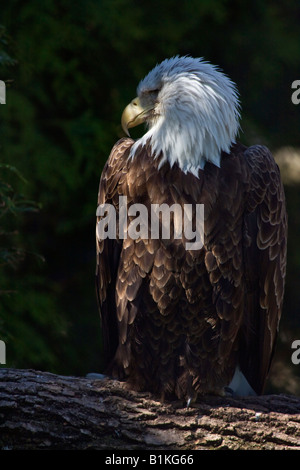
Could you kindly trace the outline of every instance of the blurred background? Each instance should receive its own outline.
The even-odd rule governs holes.
[[[31,368],[69,375],[81,375],[102,370],[102,349],[100,323],[94,288],[95,256],[95,217],[99,179],[104,164],[114,143],[123,135],[120,124],[121,111],[135,95],[138,82],[157,62],[177,54],[201,57],[219,66],[238,85],[242,106],[242,130],[239,140],[248,145],[259,143],[267,145],[272,151],[281,169],[285,186],[289,221],[288,264],[285,301],[278,344],[267,391],[300,394],[300,365],[293,365],[291,343],[300,337],[300,106],[292,103],[292,83],[300,78],[300,0],[278,1],[255,0],[251,2],[221,0],[154,0],[147,2],[128,0],[11,0],[2,2],[0,16],[0,79],[6,82],[6,103],[0,109],[0,339],[6,342],[7,367]]]

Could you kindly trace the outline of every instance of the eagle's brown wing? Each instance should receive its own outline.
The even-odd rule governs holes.
[[[238,354],[240,367],[253,389],[258,393],[262,393],[272,356],[282,307],[286,260],[286,240],[287,224],[283,189],[278,168],[267,148],[258,146],[236,150],[234,154],[227,156],[221,169],[209,164],[201,176],[199,182],[175,168],[164,174],[144,152],[128,165],[128,154],[133,141],[129,139],[122,139],[114,147],[101,175],[98,204],[109,203],[118,208],[118,196],[127,195],[129,203],[148,193],[149,201],[164,202],[168,194],[176,194],[175,200],[181,200],[184,194],[191,195],[193,201],[204,203],[207,216],[204,224],[206,241],[204,250],[197,262],[191,263],[188,271],[195,277],[200,276],[195,285],[185,281],[184,272],[179,275],[187,297],[192,294],[188,308],[199,311],[211,313],[210,324],[219,325],[219,329],[208,330],[210,340],[206,346],[205,338],[195,342],[196,356],[191,357],[190,369],[201,370],[203,359],[207,352],[207,376],[213,376],[213,387],[216,381],[215,376],[219,374],[224,382],[230,380],[229,373],[232,369],[228,359]],[[145,306],[149,306],[140,291],[142,281],[161,252],[150,244],[123,242],[116,240],[97,240],[97,258],[96,281],[98,299],[101,315],[107,366],[113,360],[118,349],[121,356],[115,363],[124,371],[129,364],[129,349],[133,334],[142,335],[134,344],[138,348],[150,348],[143,336],[144,320],[133,328],[134,321],[138,306],[136,300],[143,298]],[[169,277],[166,258],[159,260],[160,274],[157,280],[153,269],[150,286],[159,290],[158,297],[170,301],[177,288],[172,289],[161,281]],[[131,373],[139,378],[146,359],[138,351],[132,361]],[[169,318],[159,313],[165,309],[158,302],[153,319],[154,325],[158,318],[158,325]],[[171,326],[175,336],[181,337],[182,327],[180,320],[176,331],[176,322]],[[191,322],[188,327],[190,337],[195,328]],[[180,266],[187,267],[183,259],[177,259]],[[161,348],[167,346],[165,339],[163,345],[157,346],[159,356]],[[199,383],[204,381],[202,372],[199,376]],[[204,270],[203,257],[205,253],[206,274]],[[156,197],[156,188],[163,201]],[[176,258],[173,244],[172,259]],[[152,375],[149,369],[148,386]],[[176,302],[172,307],[176,315]],[[199,290],[199,297],[193,297]],[[115,376],[122,377],[122,371]],[[131,304],[128,310],[127,301]]]
[[[104,240],[99,240],[96,232],[96,294],[101,317],[105,368],[106,369],[114,357],[119,341],[119,336],[115,293],[116,291],[116,282],[121,250],[122,250],[122,240],[108,238]],[[126,174],[126,163],[128,156],[129,150],[133,143],[132,139],[125,138],[118,141],[113,148],[101,174],[98,197],[98,206],[101,204],[112,204],[114,208],[120,192],[120,186]],[[97,217],[97,224],[100,218]]]
[[[256,145],[248,148],[245,152],[246,163],[249,168],[249,184],[246,211],[244,217],[244,239],[243,248],[244,252],[245,294],[244,319],[239,353],[241,369],[251,385],[258,394],[262,393],[270,366],[273,354],[282,309],[286,268],[287,220],[284,191],[279,170],[269,150],[265,147]]]

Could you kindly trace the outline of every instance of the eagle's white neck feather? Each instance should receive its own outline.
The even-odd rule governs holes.
[[[195,59],[188,57],[175,57],[164,61],[153,69],[140,83],[138,87],[138,94],[142,102],[143,95],[150,90],[159,89],[155,107],[155,118],[149,124],[150,128],[143,137],[137,140],[132,147],[130,156],[134,157],[136,150],[140,145],[144,146],[150,139],[154,159],[162,153],[163,156],[160,165],[168,161],[171,166],[176,162],[185,173],[190,172],[197,176],[199,169],[203,169],[207,160],[220,167],[221,151],[229,152],[231,146],[234,142],[239,128],[239,104],[237,90],[232,81],[214,66],[200,59]]]

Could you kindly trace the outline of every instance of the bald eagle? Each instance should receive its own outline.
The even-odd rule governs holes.
[[[108,213],[98,213],[96,229],[97,260],[96,269],[96,290],[101,315],[106,369],[108,374],[120,380],[125,380],[132,389],[150,391],[163,399],[173,397],[190,401],[204,394],[222,394],[246,395],[263,393],[273,354],[282,308],[286,267],[287,221],[284,192],[278,168],[268,148],[260,145],[246,147],[236,141],[239,129],[240,107],[236,85],[215,66],[200,58],[175,56],[157,65],[138,85],[137,96],[124,110],[121,121],[124,131],[145,122],[148,130],[135,141],[129,137],[123,138],[115,144],[101,174],[97,207],[113,207],[116,215],[114,238],[99,233],[99,225]],[[145,236],[131,237],[122,236],[117,225],[121,217],[120,196],[128,211],[134,203],[149,208],[153,205],[204,205],[204,226],[203,247],[196,249],[187,249],[184,235],[180,238],[171,229],[169,238]],[[175,213],[170,212],[170,221],[175,223]]]

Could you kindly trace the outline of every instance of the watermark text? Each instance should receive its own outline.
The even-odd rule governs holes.
[[[295,349],[291,356],[291,360],[294,365],[299,365],[300,363],[300,340],[294,340],[291,346],[292,349]]]
[[[300,80],[296,80],[292,82],[291,88],[296,90],[292,93],[291,98],[293,104],[298,105],[300,102]]]
[[[130,238],[135,240],[140,239],[162,239],[169,240],[172,238],[185,240],[185,246],[186,250],[198,250],[202,248],[204,243],[204,204],[174,204],[170,206],[167,204],[151,204],[150,208],[143,204],[137,203],[133,204],[128,207],[126,196],[119,196],[119,208],[118,213],[113,205],[108,203],[102,204],[98,206],[96,214],[99,219],[97,226],[97,236],[99,240],[110,239],[125,239]]]
[[[6,364],[6,345],[4,341],[0,340],[0,364]]]
[[[4,81],[0,80],[0,104],[6,104],[6,86]]]

